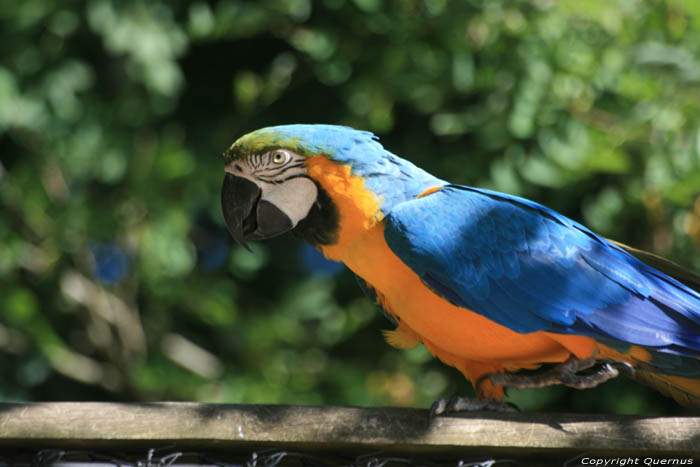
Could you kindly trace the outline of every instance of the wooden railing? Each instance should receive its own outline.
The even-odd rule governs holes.
[[[129,451],[167,446],[177,449],[204,451],[209,449],[239,452],[272,449],[298,453],[341,453],[349,457],[372,453],[379,455],[423,459],[515,459],[522,465],[606,465],[616,467],[623,465],[645,465],[648,459],[663,459],[674,462],[648,465],[688,465],[688,460],[700,466],[700,417],[662,417],[517,413],[479,413],[430,419],[426,410],[393,408],[328,407],[175,403],[40,403],[0,404],[0,453],[26,453],[43,449]],[[598,461],[620,459],[615,463],[593,463]],[[639,461],[620,463],[627,458]]]

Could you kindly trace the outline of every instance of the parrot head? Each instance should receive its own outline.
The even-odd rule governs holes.
[[[226,165],[221,198],[223,214],[228,230],[236,241],[247,247],[246,241],[271,238],[289,231],[298,225],[308,214],[318,197],[318,189],[315,183],[306,176],[302,156],[288,149],[277,148],[258,153],[251,157],[233,161]]]
[[[291,231],[313,244],[327,244],[332,242],[338,223],[338,214],[332,202],[321,186],[308,174],[307,157],[318,156],[331,158],[341,143],[347,144],[349,133],[372,138],[371,134],[344,127],[329,125],[286,125],[261,129],[243,136],[224,152],[225,172],[221,195],[222,210],[227,228],[234,239],[248,249],[246,241],[267,239]]]

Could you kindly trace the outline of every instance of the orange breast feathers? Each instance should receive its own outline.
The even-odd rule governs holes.
[[[429,350],[444,362],[457,368],[474,384],[485,374],[507,370],[511,371],[522,368],[535,368],[542,363],[565,361],[572,354],[579,358],[588,358],[599,351],[596,341],[587,337],[540,332],[520,334],[467,309],[452,305],[429,289],[414,272],[391,251],[385,241],[381,197],[366,189],[362,178],[351,173],[350,167],[338,164],[324,157],[307,158],[308,172],[324,189],[334,201],[340,214],[338,243],[320,248],[326,257],[343,263],[375,289],[383,307],[399,319],[398,330],[387,332],[388,342],[399,347],[408,347],[422,342]],[[480,386],[481,397],[502,398],[503,390],[486,382]]]

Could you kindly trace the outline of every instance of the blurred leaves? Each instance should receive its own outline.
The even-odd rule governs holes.
[[[379,329],[389,326],[369,301],[361,297],[351,273],[306,251],[291,237],[252,246],[253,254],[232,245],[220,215],[221,152],[244,132],[266,125],[299,122],[338,123],[375,131],[388,149],[451,181],[497,189],[535,199],[591,226],[601,234],[667,256],[697,270],[700,264],[700,10],[696,1],[540,0],[447,2],[440,0],[129,1],[95,0],[0,2],[0,304],[0,397],[7,399],[188,399],[234,402],[428,405],[438,396],[471,391],[461,375],[431,358],[423,347],[401,353],[383,344]],[[651,391],[620,379],[591,391],[547,390],[513,392],[512,398],[525,409],[661,413],[681,413],[682,409]]]

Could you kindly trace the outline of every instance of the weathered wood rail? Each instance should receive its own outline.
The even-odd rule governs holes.
[[[306,452],[364,453],[381,452],[393,455],[444,458],[459,456],[487,456],[525,460],[521,465],[565,465],[593,465],[579,459],[639,458],[637,465],[643,465],[646,458],[692,460],[697,466],[700,462],[700,417],[663,417],[513,413],[478,413],[429,419],[427,410],[392,408],[327,407],[211,404],[190,403],[0,403],[0,452],[49,448],[67,449],[116,450],[170,446],[192,450],[241,451],[272,448]]]

